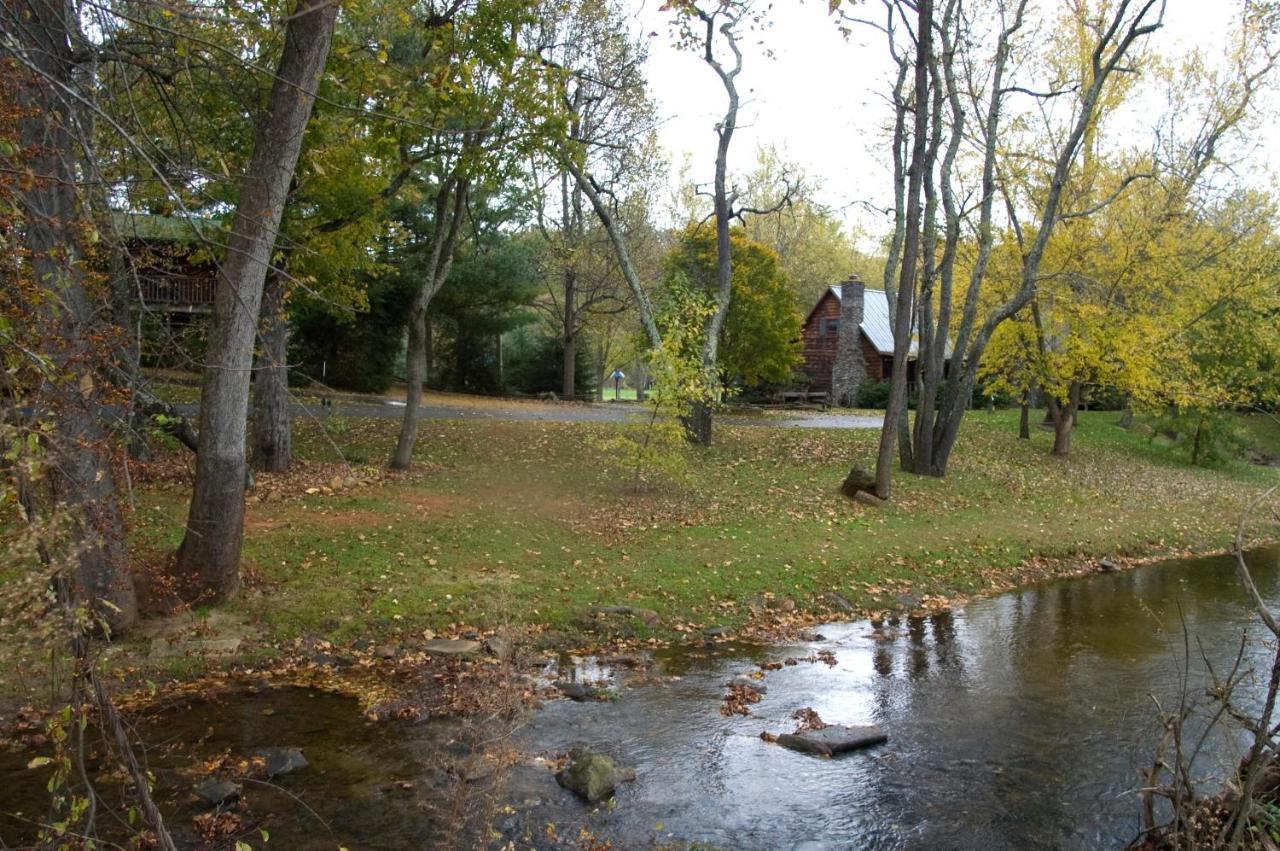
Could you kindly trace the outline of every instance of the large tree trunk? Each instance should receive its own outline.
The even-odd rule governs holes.
[[[1020,405],[1019,430],[1018,439],[1030,440],[1029,417],[1029,391],[1024,391],[1022,397]]]
[[[253,383],[253,408],[252,461],[255,469],[270,472],[284,472],[291,464],[291,421],[289,408],[287,350],[289,333],[289,325],[285,307],[286,276],[278,270],[271,270],[266,279],[260,315],[261,352]]]
[[[300,0],[295,14],[288,20],[284,47],[267,108],[256,130],[252,156],[242,184],[226,257],[219,270],[213,317],[202,388],[196,479],[185,536],[178,552],[177,567],[181,578],[192,586],[183,590],[216,600],[233,595],[239,586],[239,562],[243,536],[246,426],[254,344],[264,286],[287,194],[330,46],[338,5],[330,0]]]
[[[1076,421],[1076,415],[1082,393],[1082,388],[1079,382],[1071,382],[1068,391],[1068,396],[1065,402],[1060,401],[1051,394],[1048,395],[1048,411],[1052,420],[1054,439],[1052,451],[1053,456],[1066,457],[1070,454],[1071,437]]]
[[[50,419],[54,430],[47,436],[50,490],[69,520],[64,536],[74,576],[68,578],[76,596],[115,631],[126,630],[137,618],[137,605],[124,542],[124,527],[113,476],[111,445],[100,419],[102,380],[96,369],[114,354],[101,349],[97,310],[86,289],[74,164],[78,161],[72,93],[76,86],[70,47],[76,27],[69,5],[51,0],[28,0],[0,5],[0,28],[9,33],[13,47],[0,53],[13,75],[16,100],[23,109],[17,123],[26,179],[19,181],[17,195],[31,278],[41,292],[26,306],[39,329],[41,352],[49,361],[35,404],[37,417]],[[21,307],[22,293],[14,288],[15,307]]]
[[[710,445],[712,436],[712,428],[713,416],[711,406],[705,403],[697,403],[692,406],[689,414],[682,419],[687,439],[695,445]]]

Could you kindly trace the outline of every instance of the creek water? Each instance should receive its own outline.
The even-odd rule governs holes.
[[[138,730],[181,843],[192,844],[189,766],[200,758],[270,746],[301,746],[312,765],[269,784],[245,784],[252,823],[268,828],[271,848],[580,847],[591,837],[618,848],[695,847],[746,849],[894,848],[1095,848],[1124,846],[1138,831],[1140,772],[1148,767],[1161,734],[1152,697],[1167,707],[1204,693],[1208,665],[1229,669],[1245,635],[1245,664],[1264,672],[1271,652],[1235,578],[1231,558],[1181,560],[1031,587],[926,618],[828,624],[815,641],[771,646],[728,644],[663,651],[646,672],[588,659],[559,661],[543,675],[609,681],[620,697],[602,702],[551,701],[516,725],[435,721],[414,725],[366,724],[353,700],[302,689],[266,689],[197,702],[148,719]],[[830,760],[794,752],[760,740],[761,731],[790,731],[794,710],[811,706],[829,723],[881,725],[891,737],[885,745]],[[637,770],[636,781],[620,786],[612,805],[590,808],[557,785],[546,760],[584,743]],[[24,766],[28,755],[0,754],[0,835],[11,848],[31,839],[30,819],[41,817],[42,780]],[[823,650],[835,654],[835,665],[804,661],[766,673],[767,692],[748,717],[720,714],[727,680],[767,662],[809,658]],[[1230,771],[1241,750],[1240,734],[1223,726],[1210,736],[1197,768],[1210,782]],[[1280,549],[1255,551],[1251,561],[1263,596],[1280,605]],[[515,755],[513,764],[468,784],[455,770],[484,749]],[[1241,693],[1256,698],[1263,684],[1248,680]]]

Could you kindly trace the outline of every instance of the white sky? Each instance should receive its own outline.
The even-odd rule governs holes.
[[[847,41],[827,13],[825,0],[781,0],[772,11],[773,26],[760,35],[775,54],[770,59],[758,44],[746,45],[744,67],[737,83],[743,103],[730,154],[730,169],[742,174],[753,168],[759,146],[770,144],[805,171],[822,202],[843,212],[845,220],[878,229],[877,218],[864,205],[886,206],[891,177],[885,163],[887,152],[881,130],[890,115],[884,101],[891,65],[880,33],[869,28],[856,29]],[[724,92],[714,74],[698,57],[673,47],[668,25],[670,14],[659,11],[661,0],[635,0],[637,21],[651,37],[647,73],[651,93],[664,120],[659,137],[673,164],[673,178],[680,163],[690,156],[694,181],[709,184],[714,167],[714,126],[724,112]],[[1234,1],[1169,0],[1164,27],[1152,36],[1151,47],[1166,55],[1178,55],[1197,43],[1220,53]],[[1271,132],[1258,153],[1258,168],[1269,170],[1280,154],[1275,132]],[[878,2],[859,5],[865,15],[879,12]],[[1267,104],[1280,117],[1275,98]]]

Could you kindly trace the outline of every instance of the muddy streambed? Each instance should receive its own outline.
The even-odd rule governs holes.
[[[193,845],[190,768],[200,760],[274,746],[301,747],[311,765],[270,783],[245,783],[246,827],[260,824],[271,834],[267,849],[477,847],[575,848],[606,839],[616,848],[707,846],[726,849],[913,848],[1091,848],[1123,846],[1138,830],[1136,788],[1160,735],[1150,695],[1171,706],[1180,692],[1185,625],[1192,649],[1188,691],[1202,693],[1205,675],[1201,651],[1217,667],[1229,667],[1244,631],[1261,640],[1227,557],[1170,562],[1029,588],[927,618],[825,625],[812,643],[764,647],[729,644],[661,652],[647,673],[588,660],[562,660],[545,675],[605,681],[617,689],[618,699],[595,702],[551,701],[513,728],[503,723],[368,724],[351,699],[300,689],[270,689],[199,702],[151,717],[137,730],[180,841]],[[793,711],[811,706],[829,723],[882,725],[890,735],[888,744],[832,760],[796,753],[760,740],[761,731],[790,731]],[[621,786],[611,806],[589,807],[556,784],[547,759],[585,743],[636,769],[636,781]],[[27,755],[0,754],[0,836],[10,848],[30,839],[29,821],[44,813],[42,782],[24,767]],[[720,714],[726,681],[763,663],[812,656],[825,649],[835,654],[836,665],[803,662],[766,673],[767,692],[747,717]],[[1280,604],[1280,549],[1255,554],[1257,582],[1267,598]],[[1222,776],[1234,759],[1239,738],[1226,730],[1212,740],[1201,771]],[[1265,646],[1252,641],[1247,652],[1259,669],[1267,663]]]

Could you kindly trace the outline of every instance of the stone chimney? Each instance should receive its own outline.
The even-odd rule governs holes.
[[[865,362],[862,349],[860,328],[864,314],[864,284],[857,275],[851,275],[841,286],[840,313],[836,353],[832,371],[832,401],[839,407],[854,407],[858,391],[866,376]]]

